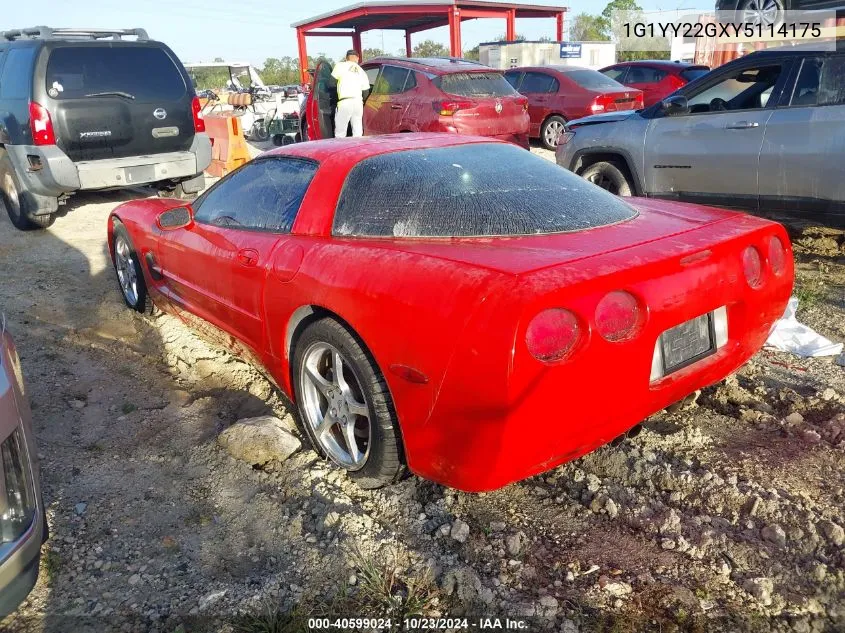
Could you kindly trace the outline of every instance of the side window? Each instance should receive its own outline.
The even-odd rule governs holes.
[[[308,160],[280,157],[255,160],[245,165],[211,189],[195,205],[195,218],[197,222],[218,226],[286,233],[290,231],[308,187],[318,167],[317,163]]]
[[[696,113],[756,109],[766,108],[770,98],[782,74],[783,68],[779,63],[765,66],[738,69],[723,77],[715,84],[688,96],[689,103],[691,112]]]
[[[416,74],[414,71],[409,71],[403,90],[403,92],[407,92],[417,87],[417,83]]]
[[[793,92],[790,105],[795,106],[808,106],[841,105],[845,104],[845,57],[838,56],[821,59],[805,59]]]
[[[613,80],[624,84],[626,80],[626,75],[629,67],[614,67],[602,71],[602,74]]]
[[[557,84],[557,80],[549,74],[536,72],[526,72],[521,85],[520,91],[524,94],[545,94],[553,91],[552,88]]]
[[[636,66],[631,66],[629,70],[626,81],[631,84],[638,83],[642,84],[657,83],[664,79],[666,77],[667,73],[663,71],[651,68]]]
[[[13,48],[8,51],[0,78],[0,97],[8,99],[26,99],[30,97],[30,84],[32,73],[32,64],[36,51],[34,47],[24,47],[22,48]]]
[[[376,66],[377,67],[367,68],[365,72],[366,72],[371,89],[375,86],[376,82],[380,69],[380,67]]]
[[[402,92],[409,73],[408,69],[385,65],[374,86],[373,94],[396,94]]]
[[[510,71],[512,72],[507,72],[503,75],[507,81],[515,90],[519,88],[519,83],[522,73],[517,71]]]

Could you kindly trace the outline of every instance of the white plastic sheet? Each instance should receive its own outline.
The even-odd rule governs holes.
[[[818,357],[838,355],[843,351],[843,343],[836,344],[798,321],[795,317],[799,299],[792,297],[789,301],[783,317],[776,322],[766,342],[766,346],[775,348],[782,351],[789,352],[801,357]]]

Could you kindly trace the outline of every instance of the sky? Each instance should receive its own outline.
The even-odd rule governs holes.
[[[359,0],[144,0],[133,2],[118,0],[43,0],[33,3],[9,0],[0,15],[0,31],[38,25],[101,28],[145,28],[152,38],[166,42],[184,62],[211,61],[217,56],[232,61],[246,61],[261,68],[266,57],[298,56],[295,31],[290,24],[355,3]],[[505,20],[483,19],[462,23],[462,42],[465,50],[481,42],[492,40],[505,33]],[[400,31],[371,31],[363,35],[363,48],[381,48],[390,54],[404,49],[404,33]],[[308,54],[325,53],[336,60],[352,45],[346,38],[308,38]],[[517,33],[529,39],[555,35],[554,19],[517,19]],[[531,4],[561,5],[570,7],[570,16],[581,12],[600,13],[606,4],[605,0],[532,0]],[[640,0],[639,4],[647,11],[679,9],[702,5],[691,0]],[[444,27],[414,35],[414,43],[427,39],[448,43],[448,29]]]

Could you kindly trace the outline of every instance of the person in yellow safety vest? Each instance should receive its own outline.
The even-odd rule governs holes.
[[[346,56],[346,61],[340,62],[333,68],[332,75],[337,81],[338,103],[335,118],[335,137],[346,137],[348,128],[351,122],[353,137],[363,137],[363,93],[370,89],[369,81],[365,71],[358,65],[359,57],[355,50],[348,50]]]

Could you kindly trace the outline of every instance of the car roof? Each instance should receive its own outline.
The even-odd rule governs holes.
[[[564,74],[576,71],[589,71],[598,72],[586,67],[579,66],[558,64],[544,64],[546,65],[523,66],[509,69],[505,72],[520,71],[537,71],[556,72]]]
[[[364,65],[374,63],[395,63],[401,65],[414,66],[418,67],[421,66],[436,73],[461,72],[492,71],[497,70],[490,67],[471,60],[466,60],[461,58],[449,57],[426,57],[414,58],[383,56],[372,58],[361,63]]]
[[[823,54],[835,52],[840,53],[845,51],[845,38],[840,38],[835,41],[835,51],[831,50],[824,50],[821,46],[830,44],[829,42],[798,44],[774,47],[751,52],[746,57],[753,56],[757,57],[764,56],[776,56],[784,55],[805,56],[809,54]]]
[[[658,67],[668,69],[685,69],[693,67],[707,68],[707,66],[703,64],[699,64],[688,62],[665,60],[634,60],[630,61],[625,61],[610,65],[609,67],[629,66],[652,67]]]

